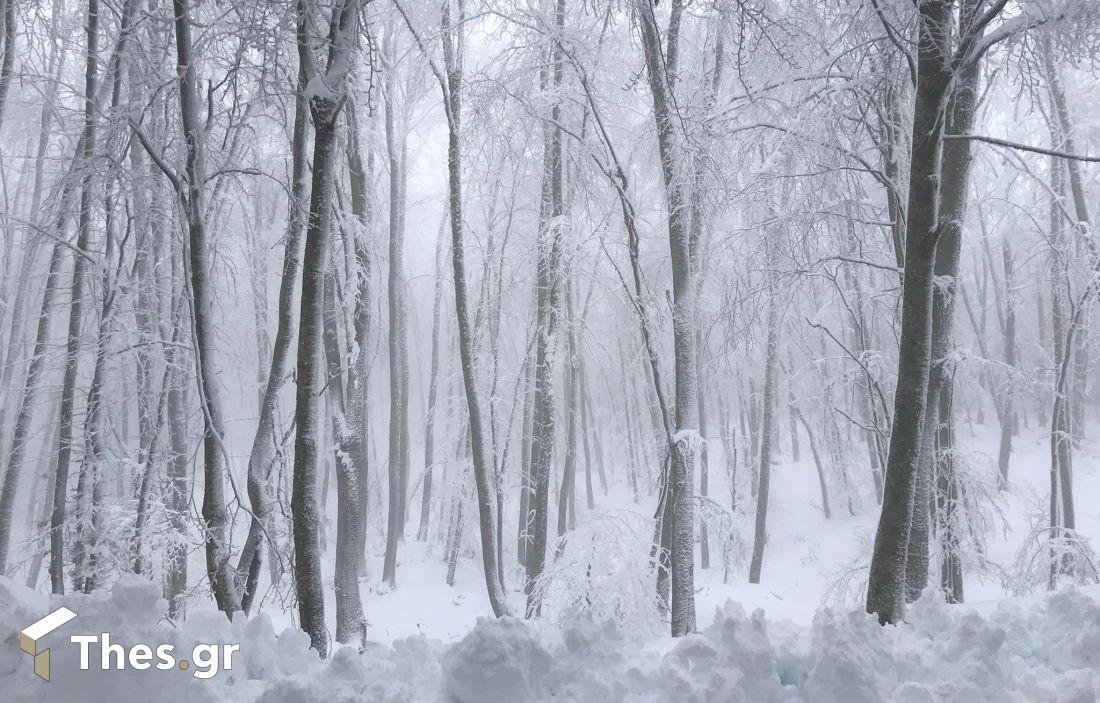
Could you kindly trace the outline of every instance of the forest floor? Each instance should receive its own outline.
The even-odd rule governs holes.
[[[795,463],[788,452],[774,466],[768,516],[768,539],[760,585],[747,583],[748,558],[752,537],[751,512],[739,516],[737,555],[726,574],[717,540],[711,536],[711,568],[696,571],[696,602],[699,627],[709,626],[727,599],[739,603],[748,613],[760,608],[769,620],[786,620],[808,627],[821,606],[858,607],[863,601],[863,589],[878,516],[871,493],[854,497],[853,516],[843,495],[835,490],[831,497],[833,518],[825,519],[815,466],[808,456]],[[965,448],[959,456],[980,479],[975,486],[983,492],[973,513],[983,544],[971,544],[965,584],[967,602],[974,604],[996,601],[1031,589],[1021,581],[1019,554],[1034,526],[1046,525],[1049,490],[1049,436],[1033,429],[1014,440],[1007,491],[995,490],[997,428],[965,424],[958,430]],[[478,618],[490,615],[479,559],[471,552],[460,561],[453,588],[446,585],[442,549],[409,540],[399,554],[399,588],[391,592],[371,577],[363,582],[364,610],[370,623],[369,639],[384,642],[421,633],[448,643],[470,632]],[[1100,548],[1100,512],[1093,498],[1100,495],[1100,444],[1086,440],[1075,453],[1074,470],[1078,530],[1096,549]],[[582,529],[613,515],[625,525],[644,525],[653,514],[655,501],[634,502],[622,486],[605,496],[596,488],[596,510],[586,511],[582,489],[578,501],[578,524]],[[522,574],[509,571],[509,588],[516,613],[523,610]],[[712,468],[710,496],[728,505],[728,489],[724,477]],[[381,574],[383,554],[380,549],[370,555],[368,573]],[[711,467],[721,466],[721,456],[712,454]],[[649,533],[631,536],[634,541],[649,540]],[[506,551],[513,542],[505,539]]]
[[[906,625],[882,628],[859,607],[875,520],[873,498],[865,495],[852,517],[840,495],[831,520],[824,519],[813,461],[781,461],[775,467],[762,585],[745,584],[745,566],[735,561],[726,580],[716,546],[710,568],[696,573],[699,634],[672,641],[659,619],[635,618],[629,608],[652,589],[650,582],[622,575],[638,564],[627,555],[650,539],[643,528],[654,507],[618,493],[597,496],[598,508],[589,513],[580,501],[574,551],[566,550],[557,590],[548,591],[549,616],[537,623],[490,618],[478,559],[468,553],[459,564],[453,588],[444,582],[446,568],[437,547],[409,540],[402,548],[396,591],[378,586],[382,554],[372,554],[363,593],[370,642],[363,653],[342,647],[329,662],[320,662],[272,599],[259,617],[230,623],[211,608],[198,603],[178,628],[165,620],[157,586],[131,576],[119,581],[111,592],[51,599],[0,578],[0,698],[12,701],[254,701],[296,703],[307,701],[460,701],[464,703],[523,703],[527,701],[809,701],[820,703],[1035,701],[1068,702],[1100,701],[1100,587],[1068,588],[1055,593],[1008,597],[1021,589],[1017,558],[1033,523],[1044,514],[1048,481],[1046,437],[1027,431],[1015,443],[1008,489],[984,515],[985,543],[980,574],[968,573],[966,606],[947,606],[931,591],[912,608]],[[238,642],[242,647],[234,668],[204,681],[181,671],[79,671],[76,646],[67,642],[68,632],[111,632],[114,641],[155,643]],[[80,615],[52,641],[54,680],[49,685],[33,677],[30,658],[19,651],[16,631],[63,603]],[[1100,513],[1093,498],[1100,494],[1100,447],[1086,441],[1074,461],[1079,530],[1095,545],[1100,543]],[[992,477],[995,430],[962,426],[963,459]],[[582,616],[570,607],[578,566],[594,584],[584,597],[598,617]],[[583,550],[586,535],[605,536],[599,561]],[[507,574],[514,608],[522,612],[519,574]],[[595,574],[590,564],[611,561],[618,565]],[[719,479],[710,495],[729,496]]]

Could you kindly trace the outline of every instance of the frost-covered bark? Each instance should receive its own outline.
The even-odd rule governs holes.
[[[397,123],[396,86],[393,64],[396,60],[396,47],[391,44],[389,51],[391,67],[386,76],[384,95],[386,149],[389,163],[389,195],[388,308],[389,325],[387,338],[389,355],[390,397],[388,483],[388,501],[386,546],[382,578],[392,588],[396,586],[397,545],[404,539],[405,505],[409,451],[408,442],[408,386],[406,314],[404,296],[404,257],[406,166],[405,136],[396,132],[405,128]],[[390,42],[396,41],[391,35]]]
[[[247,489],[251,511],[249,531],[237,563],[237,578],[243,584],[242,607],[247,613],[251,608],[262,564],[265,534],[269,532],[272,504],[270,480],[280,440],[276,432],[276,418],[279,394],[285,382],[290,365],[291,344],[295,331],[294,301],[299,273],[307,187],[306,156],[309,107],[305,95],[304,61],[300,59],[297,85],[295,92],[291,147],[291,188],[288,204],[288,217],[279,292],[275,334],[268,371],[263,387],[257,427],[248,461]]]
[[[461,107],[463,36],[461,20],[452,25],[450,0],[445,0],[441,20],[445,73],[437,76],[444,94],[444,103],[448,124],[448,197],[452,238],[452,264],[460,357],[470,426],[470,440],[479,519],[483,571],[489,599],[494,613],[498,617],[509,614],[510,610],[498,573],[498,556],[493,517],[493,490],[489,472],[491,463],[486,451],[480,400],[475,371],[473,331],[469,311],[463,239],[463,197],[462,192]],[[464,17],[464,6],[459,0],[458,18]]]
[[[52,593],[59,594],[65,593],[64,578],[64,534],[68,492],[68,480],[72,453],[76,378],[81,336],[83,288],[87,260],[83,254],[88,248],[91,224],[93,160],[95,152],[96,120],[95,95],[98,73],[98,1],[89,0],[86,26],[85,97],[84,129],[82,136],[82,162],[86,170],[82,179],[78,220],[77,255],[74,262],[65,368],[59,410],[58,454],[54,484],[54,503],[51,521],[51,555],[50,572]]]
[[[2,32],[0,39],[0,84],[0,126],[3,125],[6,103],[10,88],[16,50],[16,33],[17,35],[15,0],[0,0],[0,28]]]
[[[823,456],[820,451],[815,433],[799,407],[792,404],[791,411],[797,421],[801,423],[806,432],[809,445],[816,469],[820,489],[823,513],[826,519],[832,519],[832,510],[829,495],[826,467]]]
[[[930,0],[919,5],[917,77],[912,134],[909,204],[907,210],[901,332],[896,393],[882,507],[871,563],[867,593],[867,612],[877,614],[883,624],[901,621],[905,613],[904,592],[906,555],[926,409],[931,345],[931,316],[935,251],[940,231],[940,165],[943,125],[942,116],[952,79],[949,38],[952,4],[951,0]]]
[[[336,641],[342,643],[354,643],[361,648],[365,644],[366,624],[362,609],[358,580],[362,546],[358,541],[361,529],[358,523],[361,518],[359,480],[363,449],[360,434],[348,420],[354,400],[352,395],[358,387],[358,371],[353,364],[345,363],[338,328],[342,326],[343,314],[338,310],[337,293],[338,282],[335,268],[338,262],[333,260],[326,275],[324,298],[323,342],[327,373],[325,393],[331,424],[338,495],[334,585],[336,600]]]
[[[319,537],[320,521],[316,494],[323,422],[320,400],[327,378],[322,364],[325,278],[332,249],[333,170],[336,152],[337,120],[345,102],[347,73],[353,55],[358,25],[359,1],[345,0],[332,7],[327,39],[328,57],[322,73],[313,67],[307,15],[310,11],[305,0],[298,0],[299,26],[298,42],[306,46],[306,95],[314,125],[313,175],[305,236],[301,306],[298,337],[295,451],[291,505],[294,537],[294,568],[300,626],[309,634],[312,647],[324,658],[328,655],[329,643],[325,620]]]
[[[214,293],[211,272],[213,264],[207,224],[204,192],[206,188],[204,127],[200,113],[198,92],[200,87],[195,65],[189,0],[173,0],[174,23],[181,127],[186,148],[184,179],[179,190],[187,228],[185,266],[190,302],[198,398],[204,421],[203,450],[204,483],[202,513],[205,535],[207,576],[219,608],[229,616],[240,608],[240,595],[230,561],[229,524],[224,491],[225,460],[227,453],[224,446],[225,429],[214,355],[215,334],[213,320]]]
[[[365,572],[365,557],[368,505],[368,402],[369,363],[368,344],[372,322],[371,273],[372,260],[369,244],[374,215],[368,191],[374,172],[374,151],[369,152],[364,161],[360,141],[357,102],[351,101],[345,111],[347,118],[347,153],[352,210],[357,226],[351,233],[345,235],[345,245],[351,238],[348,257],[353,262],[351,278],[355,281],[355,298],[352,308],[351,337],[348,342],[349,351],[347,388],[348,406],[346,417],[348,432],[354,436],[351,446],[355,448],[353,459],[357,472],[359,517],[356,539],[360,553],[356,556],[361,574]]]
[[[571,277],[566,280],[565,303],[567,328],[566,335],[567,357],[563,366],[565,374],[565,395],[563,407],[566,423],[565,453],[558,501],[557,532],[559,539],[575,526],[576,480],[577,466],[578,401],[579,387],[577,360],[576,320],[573,289],[574,285]]]
[[[688,203],[684,190],[681,138],[672,100],[666,61],[676,61],[662,51],[652,0],[636,0],[636,4],[656,127],[667,209],[669,243],[671,251],[673,287],[673,320],[676,389],[675,396],[675,444],[672,449],[668,482],[669,500],[672,506],[671,579],[671,629],[673,636],[681,636],[695,630],[694,583],[694,473],[698,441],[698,418],[695,331],[695,293],[691,258]]]
[[[185,613],[185,594],[187,589],[188,571],[187,513],[190,494],[190,451],[188,435],[187,382],[189,364],[186,351],[182,351],[177,344],[171,344],[165,349],[166,380],[166,420],[168,435],[168,453],[166,464],[166,481],[164,500],[173,538],[170,542],[165,556],[166,566],[164,596],[168,603],[168,617],[173,620],[182,618]],[[172,316],[172,341],[177,343],[184,337],[182,313],[183,306],[177,303],[176,289],[180,266],[178,256],[172,254],[172,275],[168,283],[173,293],[170,297],[175,311]]]
[[[11,533],[19,482],[32,420],[35,399],[39,388],[44,363],[50,323],[50,315],[59,287],[60,270],[65,249],[60,242],[53,246],[39,314],[35,341],[25,378],[22,395],[7,459],[3,487],[0,491],[0,575],[6,571],[11,540]]]
[[[444,231],[442,222],[436,245],[431,344],[431,355],[429,377],[428,401],[426,410],[424,444],[424,475],[422,489],[421,512],[417,536],[418,542],[427,540],[430,517],[434,472],[435,422],[436,418],[440,360],[440,330],[444,280],[443,273],[445,245]]]
[[[775,289],[773,280],[773,289],[769,291],[767,343],[765,350],[764,384],[759,434],[758,483],[753,545],[749,574],[749,583],[760,583],[765,546],[767,541],[767,515],[769,502],[772,455],[776,425],[775,414],[777,402],[778,342],[780,325],[779,292]]]
[[[548,541],[550,477],[555,437],[553,382],[560,311],[561,277],[562,220],[564,208],[561,114],[560,101],[555,99],[550,108],[549,119],[543,123],[543,157],[539,228],[536,258],[536,311],[534,365],[534,390],[530,468],[533,490],[528,506],[530,538],[525,552],[527,607],[527,617],[541,612],[536,583],[544,570]],[[563,80],[563,61],[560,44],[553,43],[550,48],[549,63],[542,68],[541,85],[556,93]],[[554,0],[554,27],[559,33],[564,25],[565,0]]]
[[[930,511],[937,484],[952,492],[955,476],[954,446],[942,446],[936,438],[952,441],[954,436],[953,395],[954,370],[950,367],[954,336],[953,327],[956,280],[958,276],[963,224],[967,213],[971,154],[970,140],[945,140],[940,167],[942,223],[935,253],[934,272],[937,282],[933,291],[931,318],[931,351],[923,445],[915,483],[906,562],[906,601],[915,602],[928,583],[932,527]],[[959,72],[947,107],[945,134],[969,134],[973,128],[980,89],[980,66],[971,62]],[[959,33],[968,34],[980,1],[964,0],[962,4]],[[953,521],[940,523],[941,550],[957,545]],[[957,549],[948,549],[943,553],[952,573],[959,570]]]

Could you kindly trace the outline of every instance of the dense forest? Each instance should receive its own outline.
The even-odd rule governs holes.
[[[1084,0],[0,0],[0,575],[40,592],[93,594],[140,577],[162,590],[166,618],[182,623],[195,608],[269,615],[305,632],[322,659],[340,643],[364,648],[388,612],[414,633],[425,613],[461,597],[473,614],[555,623],[574,611],[679,638],[707,627],[715,601],[793,601],[856,608],[896,625],[929,589],[950,605],[1098,582],[1100,447],[1090,435],[1100,412],[1100,254],[1090,220],[1098,208],[1100,4]]]

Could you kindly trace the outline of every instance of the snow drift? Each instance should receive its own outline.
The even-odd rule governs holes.
[[[675,641],[663,638],[641,643],[610,622],[598,623],[576,612],[552,631],[514,619],[483,619],[463,638],[449,647],[421,635],[397,640],[391,645],[371,644],[362,652],[342,647],[326,662],[309,653],[307,635],[291,628],[277,634],[266,614],[230,622],[212,608],[197,610],[178,626],[166,621],[158,586],[131,576],[106,593],[50,598],[0,578],[0,690],[5,701],[189,701],[253,701],[267,703],[374,701],[489,703],[532,703],[541,701],[740,702],[764,703],[798,701],[820,703],[1033,702],[1084,703],[1100,700],[1100,607],[1092,590],[1071,588],[1040,597],[1011,600],[986,607],[948,606],[930,592],[912,608],[908,624],[885,628],[863,613],[820,610],[810,628],[766,620],[760,611],[748,615],[738,604],[726,602],[707,629]],[[183,671],[79,671],[77,646],[68,642],[69,634],[103,632],[122,643],[171,642],[181,650],[203,642],[238,642],[242,647],[232,669],[202,681]],[[53,681],[38,680],[18,644],[18,630],[63,603],[80,615],[52,638]]]

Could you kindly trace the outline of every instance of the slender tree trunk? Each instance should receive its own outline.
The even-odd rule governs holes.
[[[222,443],[225,435],[214,355],[213,286],[210,279],[212,263],[205,208],[204,126],[200,114],[198,99],[199,82],[194,62],[189,0],[173,0],[181,123],[186,147],[185,183],[182,187],[182,199],[188,232],[186,242],[193,339],[195,346],[196,380],[204,421],[203,455],[204,485],[202,511],[205,533],[207,574],[218,606],[227,616],[240,609],[240,597],[233,570],[229,562],[229,523],[224,492],[225,450]]]
[[[582,399],[584,406],[584,424],[591,436],[592,445],[601,489],[604,495],[608,495],[609,490],[605,466],[601,435],[591,399],[592,395],[587,372],[587,367],[583,353],[580,360]],[[594,498],[592,508],[595,509]]]
[[[528,548],[531,542],[531,532],[532,522],[530,506],[534,491],[532,470],[533,426],[533,414],[535,391],[535,378],[534,347],[533,340],[527,344],[527,355],[525,361],[525,385],[521,453],[521,469],[517,534],[517,563],[526,573]]]
[[[421,512],[417,537],[418,541],[427,541],[433,485],[434,443],[435,414],[437,407],[437,401],[440,359],[440,332],[444,277],[443,270],[445,251],[444,231],[442,224],[437,238],[433,304],[433,314],[428,398],[425,423],[424,476],[422,489]]]
[[[52,79],[47,86],[39,120],[30,211],[34,216],[23,232],[23,255],[17,288],[11,310],[8,340],[0,376],[0,391],[4,392],[0,400],[0,436],[6,436],[8,401],[8,394],[12,388],[11,381],[16,367],[21,367],[18,351],[23,343],[23,314],[28,305],[27,298],[33,292],[29,280],[41,248],[35,231],[41,207],[45,165],[56,105],[56,100],[60,78],[65,66],[65,53],[59,51],[58,23],[61,10],[60,2],[52,6],[50,32],[50,50],[47,68]],[[60,211],[64,217],[65,207],[64,196],[71,187],[72,178],[65,178],[61,190],[63,194]],[[13,7],[15,2],[9,2],[7,7]],[[50,446],[56,446],[56,438]],[[55,231],[63,230],[60,225]]]
[[[166,578],[164,592],[168,605],[168,617],[173,620],[183,619],[188,574],[187,568],[188,545],[186,541],[186,524],[190,495],[189,474],[190,452],[188,444],[188,418],[186,393],[187,367],[186,352],[180,352],[176,344],[168,346],[165,353],[166,375],[166,408],[169,437],[169,455],[167,459],[167,483],[165,491],[165,504],[174,539],[170,541],[166,556]],[[178,340],[182,335],[183,322],[177,306],[177,312],[173,317],[173,339]],[[175,270],[179,267],[173,263],[174,274],[169,281],[169,286],[174,288],[179,277]]]
[[[35,342],[26,374],[22,396],[9,450],[3,487],[0,491],[0,574],[5,574],[11,538],[11,527],[14,515],[18,486],[33,414],[35,400],[44,363],[50,323],[50,312],[57,295],[64,245],[57,243],[53,248],[44,289]]]
[[[463,41],[461,20],[452,26],[449,0],[445,0],[441,20],[446,75],[444,96],[448,122],[448,190],[452,239],[452,262],[460,357],[469,417],[474,476],[477,496],[484,575],[489,599],[494,613],[498,618],[511,612],[498,577],[496,541],[494,531],[491,476],[489,475],[490,461],[486,454],[480,402],[475,373],[473,332],[469,312],[463,241],[463,202],[461,172],[461,101]],[[459,19],[465,16],[464,5],[459,1]]]
[[[694,576],[694,474],[699,437],[696,377],[697,351],[695,344],[696,309],[696,291],[692,267],[688,200],[684,191],[681,137],[674,112],[668,61],[673,64],[671,74],[675,74],[675,52],[670,56],[663,55],[652,0],[636,0],[638,19],[653,105],[666,199],[673,282],[673,323],[676,383],[675,422],[668,486],[672,522],[671,561],[671,633],[675,638],[695,631]]]
[[[698,409],[700,432],[702,440],[700,452],[700,469],[699,492],[702,497],[707,497],[709,492],[709,460],[706,407],[703,376],[701,364],[699,368],[697,381],[699,389],[698,398]],[[705,520],[700,519],[700,569],[710,569],[710,549],[708,529]],[[697,346],[702,350],[701,334],[697,331]]]
[[[1074,312],[1074,318],[1079,318],[1080,322],[1073,325],[1072,332],[1076,346],[1072,350],[1073,358],[1072,369],[1073,377],[1072,390],[1067,383],[1066,411],[1069,417],[1067,430],[1071,433],[1074,444],[1079,442],[1082,429],[1089,363],[1089,322],[1093,296],[1083,296],[1081,302],[1084,308]],[[1074,136],[1074,129],[1059,69],[1055,62],[1049,36],[1044,36],[1041,43],[1041,51],[1054,113],[1050,118],[1057,123],[1059,142],[1055,147],[1069,153],[1076,153],[1077,146]],[[1052,167],[1064,170],[1074,206],[1074,243],[1077,247],[1079,256],[1083,256],[1084,239],[1089,236],[1091,221],[1085,189],[1079,162],[1073,159],[1059,160]],[[1069,486],[1063,482],[1063,491],[1070,491]]]
[[[574,527],[575,520],[577,445],[578,397],[578,374],[576,362],[576,318],[573,297],[573,281],[567,276],[565,303],[567,324],[568,328],[566,332],[567,356],[564,367],[565,373],[564,415],[566,419],[566,437],[565,452],[561,486],[559,493],[557,523],[557,534],[560,540],[566,532]]]
[[[41,498],[40,507],[37,518],[32,523],[31,528],[38,532],[34,536],[36,547],[27,573],[26,582],[27,588],[36,589],[43,561],[48,551],[48,534],[53,501],[55,473],[53,465],[54,458],[52,449],[48,449],[41,458],[38,475],[47,477],[45,492]],[[56,447],[58,429],[55,423],[44,446],[48,448]],[[39,546],[40,534],[43,544]],[[54,416],[57,412],[51,412],[49,416]],[[36,489],[31,495],[37,495]]]
[[[799,408],[794,404],[791,409],[797,421],[801,423],[807,435],[808,442],[817,472],[824,515],[827,520],[832,518],[832,511],[829,497],[827,476],[824,462],[819,450],[815,435],[812,428]]]
[[[15,8],[16,0],[0,0],[0,27],[4,31],[0,45],[2,52],[0,56],[0,126],[2,126],[8,93],[12,77],[16,47],[16,17]]]
[[[405,218],[403,196],[405,185],[405,158],[404,137],[396,135],[395,75],[392,69],[387,73],[384,98],[386,147],[389,163],[389,268],[388,280],[390,403],[389,449],[389,490],[386,544],[382,579],[392,588],[396,587],[396,565],[398,545],[404,536],[404,502],[408,448],[405,443],[408,430],[408,404],[406,395],[408,386],[408,370],[405,364],[406,346],[403,258]],[[397,55],[392,43],[390,49],[391,56]],[[390,42],[396,41],[391,35]]]
[[[78,221],[77,253],[74,264],[65,369],[62,384],[60,407],[57,468],[54,486],[54,503],[51,520],[51,557],[50,572],[52,593],[64,594],[64,535],[69,474],[72,450],[76,376],[78,363],[82,317],[82,290],[90,230],[93,169],[92,164],[95,147],[95,96],[98,66],[98,0],[89,0],[86,26],[87,50],[85,73],[85,108],[82,159],[86,169],[81,185],[80,206]]]
[[[553,386],[560,293],[562,232],[561,227],[564,206],[561,113],[560,104],[556,99],[550,110],[550,119],[543,124],[543,167],[536,269],[536,312],[533,410],[530,469],[534,491],[529,503],[531,541],[527,544],[525,593],[527,597],[526,612],[527,618],[541,613],[541,603],[538,599],[537,582],[544,569],[548,541],[550,472],[552,467],[555,427]],[[549,65],[543,67],[542,86],[548,86],[555,96],[562,84],[563,66],[560,46],[554,42],[550,48]],[[554,21],[558,32],[564,26],[565,0],[555,0]]]
[[[323,417],[320,406],[320,396],[326,380],[322,365],[325,274],[330,256],[332,235],[333,179],[338,117],[346,99],[346,78],[358,29],[359,3],[355,0],[345,0],[332,7],[328,38],[328,58],[324,76],[318,76],[313,68],[305,0],[298,0],[298,39],[301,55],[306,62],[306,94],[314,124],[313,173],[305,239],[297,363],[296,425],[294,466],[291,506],[293,519],[295,579],[300,627],[309,634],[312,646],[322,658],[328,656],[329,644],[325,621],[319,538],[320,519],[316,496],[318,464],[320,460]]]
[[[1014,267],[1011,246],[1006,237],[1002,241],[1002,259],[1005,277],[1005,311],[1004,356],[1009,373],[1013,373],[1018,363],[1016,331],[1016,313]],[[1001,487],[1007,487],[1013,435],[1017,430],[1018,421],[1014,396],[1011,386],[1003,392],[1003,398],[1001,430],[998,453],[998,465]]]
[[[257,429],[249,456],[247,490],[252,513],[249,530],[238,561],[237,578],[242,584],[242,610],[249,612],[254,599],[263,557],[265,533],[269,531],[271,515],[273,511],[270,481],[279,441],[276,430],[278,399],[290,366],[291,343],[295,332],[294,301],[302,254],[301,250],[307,186],[306,157],[309,106],[306,102],[304,64],[300,61],[296,92],[291,147],[291,192],[288,204],[288,217],[284,258],[281,273],[275,338],[272,346],[270,364],[263,392]]]
[[[774,288],[769,294],[768,325],[763,396],[763,407],[761,415],[759,454],[759,477],[753,547],[749,573],[749,582],[755,584],[760,583],[764,551],[767,540],[767,514],[770,489],[770,474],[775,428],[778,340],[780,320],[778,293]]]

